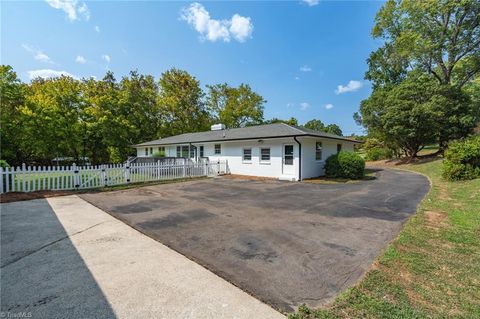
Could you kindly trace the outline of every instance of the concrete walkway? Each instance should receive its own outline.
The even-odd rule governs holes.
[[[11,316],[22,312],[31,313],[32,318],[94,318],[278,318],[285,318],[281,314],[192,261],[131,228],[76,196],[67,196],[54,198],[1,204],[1,310]]]

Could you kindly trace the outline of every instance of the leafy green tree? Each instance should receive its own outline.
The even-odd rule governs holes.
[[[336,124],[330,124],[326,126],[325,125],[321,120],[317,119],[313,119],[302,125],[306,128],[318,131],[320,131],[328,133],[337,135],[342,136],[342,131],[338,125]]]
[[[305,123],[304,127],[310,129],[318,131],[325,131],[325,127],[326,128],[324,124],[321,120],[315,119],[313,119]]]
[[[1,157],[9,163],[16,165],[20,164],[25,160],[25,156],[22,151],[21,143],[25,138],[22,132],[22,124],[20,116],[20,109],[24,102],[26,87],[18,78],[11,66],[1,65],[0,68],[0,99],[1,103],[0,114],[0,130],[1,152]]]
[[[373,120],[369,114],[376,114],[376,118],[381,118],[383,110],[374,108],[383,104],[380,100],[383,95],[405,82],[409,82],[410,73],[415,73],[414,77],[422,72],[429,75],[436,83],[435,94],[426,97],[435,101],[434,112],[440,116],[436,118],[435,133],[435,141],[440,145],[440,152],[444,150],[449,140],[467,136],[478,121],[480,109],[475,88],[472,84],[480,73],[480,4],[479,0],[446,1],[389,0],[383,6],[376,16],[372,33],[375,38],[384,39],[384,44],[377,50],[372,52],[368,60],[369,68],[365,77],[373,83],[374,92],[361,108],[362,115],[354,114],[355,121],[366,126],[373,137],[381,139],[389,147],[393,149],[401,147],[396,139],[386,140],[385,129],[379,130],[380,124]],[[425,90],[429,91],[434,83],[429,83]]]
[[[131,71],[128,77],[123,77],[119,84],[119,98],[120,118],[124,121],[125,133],[120,136],[119,144],[110,143],[110,146],[118,147],[118,151],[121,157],[125,158],[132,153],[131,145],[148,140],[157,139],[160,135],[163,123],[161,106],[159,105],[158,92],[159,88],[153,77],[149,75],[142,75],[135,71]],[[180,97],[184,92],[178,92]]]
[[[158,101],[162,122],[165,123],[162,132],[166,136],[206,130],[211,122],[203,100],[204,94],[201,88],[198,80],[185,71],[173,68],[162,74],[159,83],[159,90]]]
[[[91,162],[95,164],[113,162],[111,155],[113,153],[111,149],[114,147],[117,153],[119,148],[129,147],[128,136],[134,129],[125,117],[120,107],[120,97],[119,86],[113,74],[109,70],[102,80],[96,80],[92,78],[83,81],[83,93],[85,101],[85,106],[81,115],[82,131],[83,135],[82,156],[85,151]]]
[[[368,62],[370,67],[366,77],[374,82],[374,86],[400,82],[404,79],[407,71],[413,69],[421,69],[430,74],[441,84],[453,84],[459,87],[463,86],[480,73],[480,4],[479,0],[447,0],[441,1],[435,0],[429,1],[407,0],[388,0],[376,15],[374,27],[372,33],[375,38],[381,38],[385,40],[385,44],[370,55]]]
[[[22,125],[22,130],[26,138],[21,146],[25,153],[29,161],[48,164],[53,157],[72,157],[78,162],[81,154],[82,136],[82,126],[78,119],[84,105],[81,90],[80,82],[70,77],[63,76],[58,78],[45,80],[40,78],[32,81],[24,104],[20,109]]]
[[[256,93],[246,84],[242,84],[237,88],[231,87],[227,83],[207,86],[209,93],[207,99],[207,106],[209,110],[213,115],[215,121],[225,124],[227,128],[235,128],[261,124],[263,121],[263,105],[266,101],[260,95]]]
[[[360,108],[363,124],[367,127],[370,137],[378,137],[391,149],[401,148],[408,157],[415,157],[424,146],[435,141],[439,132],[440,120],[442,113],[438,108],[438,104],[445,104],[445,97],[439,93],[439,84],[430,77],[419,72],[413,72],[401,83],[391,88],[376,89],[368,99],[363,101]]]
[[[290,119],[286,120],[279,119],[277,118],[273,118],[269,120],[264,121],[264,122],[262,123],[267,124],[283,123],[294,126],[298,126],[298,121],[296,118],[292,117]]]
[[[340,127],[336,124],[330,124],[325,127],[325,132],[332,134],[339,135],[337,136],[342,136],[343,134],[341,133],[343,133]]]

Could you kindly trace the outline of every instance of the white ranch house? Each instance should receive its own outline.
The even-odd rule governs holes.
[[[166,157],[189,158],[194,161],[205,159],[212,161],[228,161],[229,173],[244,175],[277,178],[283,180],[295,181],[324,175],[324,165],[327,158],[341,150],[354,151],[354,145],[360,142],[348,138],[295,126],[279,123],[231,129],[227,129],[221,124],[213,125],[211,131],[183,134],[164,138],[135,145],[138,158],[149,157],[159,152]]]

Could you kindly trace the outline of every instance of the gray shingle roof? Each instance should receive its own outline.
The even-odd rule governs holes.
[[[222,130],[192,133],[188,133],[159,139],[138,144],[133,146],[135,147],[157,145],[182,144],[205,142],[228,141],[236,140],[261,139],[300,136],[309,136],[348,141],[359,143],[358,141],[340,136],[323,132],[313,130],[297,126],[292,126],[282,123],[278,123],[274,124],[269,124]]]

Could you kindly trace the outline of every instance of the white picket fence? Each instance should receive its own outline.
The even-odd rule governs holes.
[[[97,188],[101,187],[143,182],[167,180],[196,177],[221,175],[228,173],[228,162],[218,161],[220,162],[190,162],[179,164],[163,163],[159,162],[155,163],[123,164],[111,164],[91,166],[50,166],[34,167],[22,165],[22,167],[0,168],[0,193],[13,192],[29,192],[43,190],[67,190]]]

